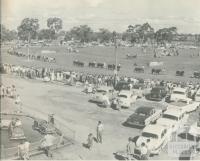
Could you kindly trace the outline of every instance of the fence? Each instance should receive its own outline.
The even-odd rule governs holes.
[[[68,146],[74,144],[75,136],[75,131],[66,126],[65,124],[60,121],[59,122],[56,118],[55,121],[56,132],[57,132],[56,138],[54,141],[54,145],[52,146],[52,150],[57,150],[55,149],[61,148],[65,146]],[[4,145],[1,145],[1,159],[19,159],[18,152],[18,148],[17,146],[9,148],[5,148]],[[40,141],[30,142],[30,146],[29,150],[30,156],[37,155],[38,155],[44,152],[44,151],[39,148],[41,144],[41,142]],[[34,118],[30,116],[29,115],[19,114],[13,114],[1,113],[1,115],[7,116],[11,115],[28,117]]]

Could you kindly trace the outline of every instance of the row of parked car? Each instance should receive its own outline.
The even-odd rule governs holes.
[[[179,87],[175,86],[172,91],[168,92],[164,86],[157,86],[151,89],[139,90],[129,88],[129,90],[124,88],[120,90],[116,90],[110,87],[101,87],[97,88],[96,92],[91,96],[90,101],[95,102],[99,104],[103,104],[106,106],[119,106],[122,108],[132,108],[135,102],[142,97],[148,101],[153,101],[164,102],[168,105],[164,107],[166,108],[144,106],[140,106],[135,109],[134,113],[129,116],[123,123],[124,127],[125,126],[136,128],[143,128],[141,134],[136,142],[136,146],[135,153],[137,153],[137,146],[139,154],[139,148],[142,142],[147,144],[151,154],[158,154],[165,145],[172,139],[172,135],[185,126],[188,121],[189,113],[197,110],[200,106],[200,88],[194,90],[192,95],[189,99],[188,91],[189,92],[188,88]]]

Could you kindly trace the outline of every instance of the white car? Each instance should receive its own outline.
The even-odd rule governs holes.
[[[116,105],[117,103],[118,102],[121,107],[126,108],[130,108],[135,101],[136,101],[137,97],[137,95],[134,95],[134,93],[130,91],[123,90],[121,91],[120,92],[117,97],[113,102],[113,105]]]
[[[195,102],[188,98],[184,98],[186,99],[180,99],[176,102],[169,103],[173,106],[168,106],[172,108],[177,108],[182,110],[187,113],[192,112],[196,110],[200,107],[200,102]]]
[[[193,136],[198,137],[200,138],[200,122],[194,122],[190,127],[189,131],[188,132],[189,134]]]
[[[171,128],[171,133],[178,131],[179,129],[185,125],[188,119],[188,114],[187,114],[182,110],[178,108],[169,107],[163,114],[163,116],[156,121],[156,124],[162,125],[168,127],[170,130]]]
[[[187,89],[185,88],[176,87],[176,89],[175,87],[170,97],[170,101],[172,101],[176,102],[180,99],[186,99],[187,97]]]
[[[167,127],[160,125],[155,124],[151,124],[151,125],[146,126],[143,130],[141,134],[137,140],[136,143],[136,147],[135,152],[139,151],[141,144],[144,143],[146,144],[150,152],[150,154],[159,154],[159,153],[163,147],[164,148],[168,142],[170,137],[169,138],[170,133],[168,131]]]
[[[200,102],[200,90],[199,88],[195,95],[195,100],[196,102]]]
[[[109,105],[110,105],[110,101],[114,96],[113,92],[114,94],[114,89],[111,87],[104,86],[97,88],[95,94],[94,93],[90,99],[91,102],[99,103],[103,103],[105,102]]]

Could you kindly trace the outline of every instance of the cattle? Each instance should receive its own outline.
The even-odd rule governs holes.
[[[144,73],[144,66],[140,67],[135,67],[134,70],[135,72]]]
[[[108,70],[115,70],[115,65],[113,64],[108,64],[107,68],[108,66]],[[117,67],[117,71],[120,71],[121,66],[119,64]]]
[[[104,68],[104,63],[97,63],[97,68]]]
[[[184,76],[184,71],[176,71],[176,76]]]
[[[84,67],[84,62],[83,62],[76,60],[74,62],[73,60],[73,65],[79,67]]]
[[[200,71],[195,71],[193,74],[194,78],[200,78]]]
[[[96,67],[96,62],[89,62],[88,66],[91,67]]]
[[[159,73],[166,71],[163,69],[157,69],[153,68],[152,70],[152,74],[161,74]]]

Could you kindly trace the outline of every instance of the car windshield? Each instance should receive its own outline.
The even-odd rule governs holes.
[[[151,112],[151,110],[147,110],[143,108],[137,108],[135,112],[137,115],[144,116],[149,116]]]
[[[143,137],[154,138],[156,138],[157,140],[158,136],[158,135],[152,133],[144,132],[142,134]]]
[[[178,117],[172,115],[166,114],[165,114],[164,113],[163,118],[165,118],[178,121]]]
[[[99,89],[99,90],[96,91],[99,93],[107,93],[107,91]]]
[[[200,93],[195,95],[198,97],[200,97]]]
[[[136,114],[142,116],[148,116],[148,114],[142,111],[137,111],[136,109]]]
[[[122,94],[119,94],[118,97],[125,98],[127,98],[127,96]]]
[[[173,91],[174,95],[175,94],[185,95],[185,93],[180,91]]]

